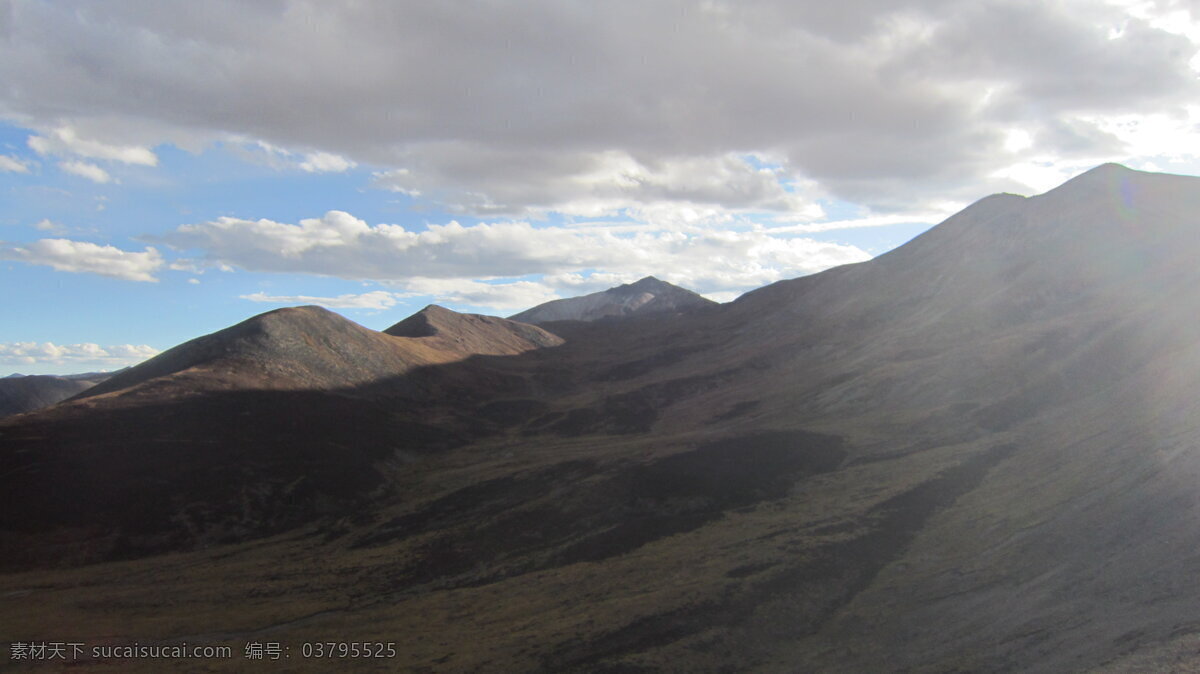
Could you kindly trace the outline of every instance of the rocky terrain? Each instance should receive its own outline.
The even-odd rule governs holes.
[[[353,663],[365,670],[638,672],[643,671],[1193,671],[1200,624],[1200,339],[1195,323],[1200,303],[1200,179],[1145,173],[1105,164],[1040,197],[988,196],[913,241],[874,260],[768,286],[723,305],[586,322],[547,320],[542,327],[430,308],[380,334],[313,307],[273,312],[173,349],[65,404],[0,422],[1,485],[11,505],[0,513],[0,631],[15,641],[68,633],[73,639],[242,644],[254,640],[293,643],[293,669],[328,665],[294,658],[296,644],[318,640],[395,641],[395,658]]]

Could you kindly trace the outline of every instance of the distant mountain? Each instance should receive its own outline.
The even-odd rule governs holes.
[[[348,388],[400,375],[417,366],[451,362],[476,354],[499,355],[559,344],[561,339],[539,328],[493,317],[461,314],[433,305],[383,332],[372,331],[321,307],[310,306],[281,309],[261,314],[229,328],[187,342],[116,375],[86,393],[87,398],[145,385],[148,391],[137,390],[138,395],[163,396],[168,390],[189,394],[199,390],[262,389],[325,389]]]
[[[773,284],[707,310],[630,314],[627,320],[573,321],[564,340],[517,323],[429,308],[380,334],[311,308],[274,312],[169,351],[113,390],[0,421],[0,566],[0,596],[39,593],[55,610],[30,612],[25,601],[0,602],[0,629],[17,641],[67,631],[82,642],[111,638],[114,623],[148,642],[221,641],[238,644],[265,632],[282,642],[313,643],[333,635],[404,634],[388,667],[418,671],[1172,671],[1198,668],[1200,546],[1200,180],[1103,165],[1039,196],[987,196],[896,250],[875,259]],[[132,557],[135,563],[56,569]]]
[[[604,291],[576,297],[550,301],[514,315],[509,319],[534,324],[569,320],[578,321],[594,321],[602,318],[659,313],[688,311],[717,305],[716,303],[696,293],[660,280],[651,275],[634,283],[618,286]]]
[[[110,373],[89,373],[77,375],[60,376],[44,375],[26,375],[13,374],[0,380],[0,417],[28,412],[48,407],[88,389],[107,378]]]
[[[459,313],[436,305],[429,305],[421,311],[392,326],[384,331],[388,335],[411,338],[428,338],[430,344],[437,344],[441,349],[469,354],[500,355],[520,353],[531,349],[560,345],[563,340],[541,328],[512,320],[483,315]]]
[[[91,372],[83,373],[58,375],[66,379],[75,380],[88,380],[98,382],[106,379],[127,369],[127,367],[112,371]]]
[[[15,448],[38,436],[58,438],[46,452],[6,454],[6,491],[24,504],[22,530],[52,521],[123,533],[72,547],[72,559],[90,559],[129,555],[249,537],[305,522],[315,516],[352,509],[384,483],[385,462],[461,445],[479,426],[474,420],[430,422],[424,406],[430,390],[455,390],[461,402],[484,389],[476,376],[456,380],[431,366],[445,366],[474,357],[496,358],[560,344],[563,340],[539,328],[493,317],[462,315],[433,305],[384,332],[372,331],[323,308],[311,306],[275,310],[176,346],[46,411],[16,432],[0,431]],[[32,546],[0,551],[0,559],[16,560],[35,553]],[[19,520],[0,513],[0,531]],[[75,494],[64,502],[63,489]]]

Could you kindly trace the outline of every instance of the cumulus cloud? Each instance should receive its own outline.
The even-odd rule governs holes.
[[[407,168],[376,172],[372,185],[411,195],[438,195],[450,210],[470,214],[543,215],[546,210],[587,219],[623,213],[641,221],[667,226],[727,220],[732,213],[769,212],[814,217],[822,215],[813,194],[797,193],[796,185],[779,166],[761,166],[754,157],[728,153],[716,157],[693,156],[641,161],[626,151],[608,151],[566,162],[552,156],[531,157],[499,151],[484,159],[476,150],[461,143],[443,143],[422,152],[427,163],[419,173]],[[486,188],[461,179],[460,169],[482,160],[508,169],[489,178]],[[561,164],[561,172],[549,176],[545,166]]]
[[[277,170],[300,170],[310,173],[338,173],[347,171],[357,166],[356,162],[340,155],[322,151],[298,153],[262,140],[247,140],[243,138],[230,146],[234,153],[246,160],[268,166]]]
[[[382,310],[392,308],[403,298],[428,297],[434,302],[446,304],[479,307],[498,312],[526,308],[561,297],[555,291],[554,284],[534,281],[486,282],[469,279],[412,278],[391,283],[398,291],[374,291],[358,294],[345,294],[334,297],[299,295],[271,295],[261,292],[239,296],[243,299],[258,302],[289,305],[315,304],[334,309],[361,309]]]
[[[624,284],[633,282],[642,278],[635,273],[616,273],[604,271],[593,271],[588,273],[570,272],[546,275],[542,278],[542,282],[556,289],[565,296],[573,296],[601,291]]]
[[[747,208],[795,214],[811,207],[811,195],[794,190],[797,182],[810,181],[822,192],[881,211],[925,207],[931,199],[970,199],[1019,184],[1004,169],[1023,162],[1094,162],[1131,156],[1122,135],[1104,132],[1109,119],[1155,112],[1176,117],[1197,97],[1195,18],[1172,2],[860,0],[832,3],[716,0],[586,5],[548,1],[473,4],[467,12],[457,3],[317,3],[300,0],[250,4],[216,0],[179,13],[136,2],[90,4],[20,3],[10,12],[0,50],[0,115],[43,130],[30,144],[35,150],[109,161],[153,163],[152,146],[240,138],[258,140],[299,153],[301,170],[341,170],[355,162],[379,169],[376,184],[471,214],[529,217],[548,211],[586,215],[631,208],[640,219],[679,203],[710,222]],[[1029,145],[1011,143],[1013,128],[1028,135]]]
[[[0,364],[21,366],[26,365],[63,364],[85,365],[99,369],[118,368],[136,364],[158,354],[159,350],[146,345],[133,345],[129,344],[106,346],[90,343],[59,345],[49,342],[15,342],[13,343],[0,343]]]
[[[330,308],[357,309],[371,309],[380,310],[390,308],[398,302],[394,293],[383,291],[372,291],[367,293],[355,294],[345,294],[334,297],[325,297],[301,295],[283,296],[273,296],[260,292],[240,296],[241,299],[245,299],[250,301],[292,305],[299,304],[315,304]]]
[[[66,172],[82,177],[97,183],[104,184],[112,182],[112,178],[105,170],[94,164],[81,161],[68,161],[59,163],[59,167]]]
[[[33,225],[34,228],[38,230],[55,234],[63,234],[67,232],[67,228],[60,223],[55,222],[49,219],[44,218]]]
[[[457,222],[429,225],[422,232],[391,224],[371,225],[343,211],[330,211],[320,218],[303,219],[297,224],[223,217],[213,221],[184,225],[167,235],[152,238],[177,249],[199,251],[210,264],[225,264],[251,271],[307,273],[361,280],[410,282],[414,279],[499,279],[594,270],[634,278],[653,273],[705,291],[750,287],[870,258],[857,247],[786,235],[777,235],[766,229],[700,228],[677,230],[614,231],[602,226],[583,228],[555,226],[535,227],[529,223],[508,221],[465,226]],[[501,292],[473,286],[473,292]]]
[[[123,163],[150,166],[156,166],[158,161],[156,155],[147,148],[134,145],[114,145],[95,140],[81,138],[71,126],[62,126],[42,135],[31,136],[26,143],[40,155],[75,155],[87,158],[106,160]]]
[[[17,157],[8,155],[0,155],[0,172],[29,173],[29,167],[26,162]]]
[[[325,152],[306,153],[304,161],[298,164],[299,168],[307,172],[317,173],[332,172],[343,172],[355,167],[356,163],[341,156]]]
[[[768,231],[774,235],[789,233],[798,233],[811,234],[832,231],[890,226],[900,224],[935,222],[943,220],[958,210],[957,204],[947,204],[941,210],[900,214],[890,214],[870,215],[861,217],[799,224],[790,224],[771,227]]]
[[[530,281],[517,281],[489,283],[468,279],[442,279],[416,278],[402,283],[408,296],[432,296],[434,300],[441,303],[481,307],[498,312],[521,310],[561,297],[545,283]]]
[[[158,282],[154,274],[164,263],[161,255],[154,247],[147,247],[141,252],[125,251],[110,245],[99,245],[93,243],[57,238],[39,240],[25,245],[0,248],[0,258],[23,261],[32,264],[49,266],[60,271],[95,274],[125,280],[147,282]]]

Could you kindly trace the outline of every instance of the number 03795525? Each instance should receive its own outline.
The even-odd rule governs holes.
[[[389,658],[396,657],[395,642],[304,642],[301,647],[301,655],[307,658]]]

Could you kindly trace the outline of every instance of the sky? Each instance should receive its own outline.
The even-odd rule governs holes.
[[[433,302],[460,311],[508,315],[548,300],[593,292],[652,274],[724,302],[766,284],[872,258],[910,239],[978,198],[1001,191],[1036,195],[1104,161],[1152,171],[1200,174],[1200,3],[1193,0],[845,0],[835,3],[783,0],[370,2],[113,0],[101,3],[0,0],[0,376],[113,370],[276,307],[319,303],[373,329],[382,329]]]

